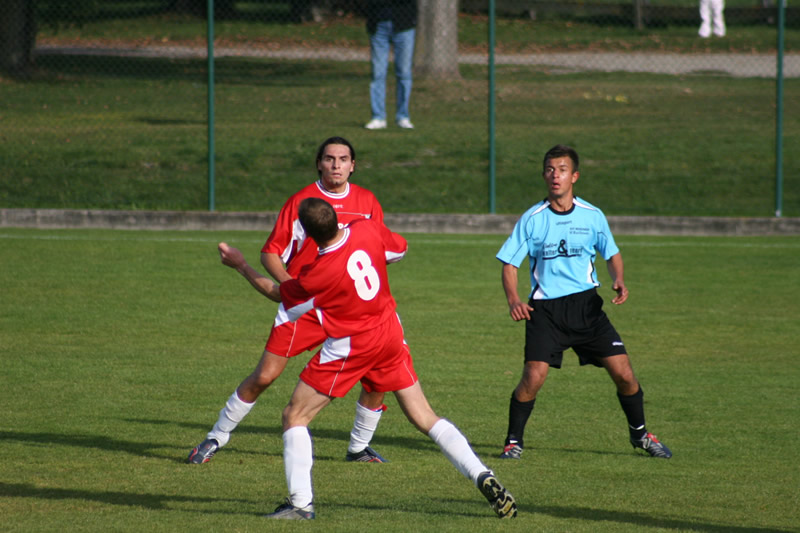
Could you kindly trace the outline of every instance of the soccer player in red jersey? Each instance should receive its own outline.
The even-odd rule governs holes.
[[[305,187],[289,198],[282,208],[272,231],[262,249],[261,262],[269,274],[280,283],[296,277],[300,270],[316,258],[318,249],[315,242],[308,238],[298,219],[298,206],[305,198],[323,198],[332,205],[342,227],[362,218],[383,222],[383,210],[371,191],[348,182],[355,169],[355,152],[350,142],[341,137],[331,137],[323,142],[317,152],[316,163],[319,180]],[[251,374],[245,378],[229,398],[220,413],[217,421],[205,439],[190,452],[187,462],[201,464],[209,461],[219,449],[227,444],[231,433],[252,408],[257,399],[283,371],[290,358],[319,346],[326,338],[315,313],[308,313],[294,322],[276,320],[259,363]],[[356,414],[346,457],[348,461],[385,462],[369,445],[383,410],[383,393],[371,393],[363,390],[356,406]]]
[[[319,250],[316,260],[302,269],[296,278],[277,284],[248,265],[239,251],[221,242],[219,248],[222,263],[238,270],[262,294],[281,303],[276,322],[298,320],[310,311],[317,315],[327,338],[303,371],[291,398],[283,413],[285,471],[290,497],[267,517],[278,519],[314,519],[311,469],[313,462],[312,443],[308,425],[315,416],[335,398],[344,396],[359,380],[366,391],[394,392],[403,412],[414,426],[434,440],[454,466],[477,486],[500,518],[511,518],[517,515],[516,503],[513,497],[473,452],[463,434],[448,420],[438,417],[429,404],[421,389],[388,283],[387,264],[402,259],[408,247],[405,239],[376,221],[362,220],[341,228],[334,210],[325,200],[307,197],[299,206],[299,219],[308,236],[317,243]]]

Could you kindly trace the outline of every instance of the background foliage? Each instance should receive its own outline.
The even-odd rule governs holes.
[[[518,213],[543,194],[538,179],[541,154],[558,141],[575,145],[584,159],[578,193],[613,215],[772,216],[775,210],[776,84],[769,76],[737,74],[734,65],[755,71],[774,68],[776,32],[770,21],[731,18],[746,3],[729,2],[729,33],[724,39],[698,39],[693,21],[652,23],[640,31],[618,17],[537,13],[537,19],[508,13],[497,20],[498,63],[496,81],[497,212]],[[319,19],[292,19],[290,2],[238,2],[216,23],[216,208],[220,210],[277,210],[288,195],[314,178],[313,155],[317,144],[330,135],[342,135],[354,141],[359,157],[356,181],[376,191],[387,212],[488,212],[488,122],[487,17],[478,11],[463,12],[459,20],[460,78],[448,81],[416,79],[411,106],[415,130],[368,132],[361,127],[369,120],[367,35],[357,6],[327,4]],[[67,11],[61,2],[40,2],[43,19],[37,39],[36,69],[26,78],[0,77],[0,207],[205,210],[208,204],[206,19],[181,2],[84,0]],[[799,81],[785,80],[783,215],[800,214]],[[659,68],[693,61],[697,66],[677,74],[628,73],[632,64],[649,63]],[[785,46],[793,62],[800,38],[796,25],[788,25]],[[588,67],[569,67],[569,59],[588,58]],[[387,101],[393,106],[393,82],[390,78]],[[692,5],[675,0],[674,7],[686,10]]]

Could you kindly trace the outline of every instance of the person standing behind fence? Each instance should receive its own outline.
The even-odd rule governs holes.
[[[367,31],[370,37],[371,79],[370,87],[371,119],[364,127],[371,130],[387,128],[386,111],[386,86],[390,49],[394,47],[396,88],[396,105],[395,122],[402,129],[414,129],[410,120],[409,103],[412,86],[412,72],[417,14],[416,0],[368,0],[366,7]]]
[[[726,33],[726,28],[724,18],[724,0],[700,0],[699,6],[701,21],[701,25],[698,34],[701,38],[706,38],[710,37],[712,33],[718,37],[724,37]]]

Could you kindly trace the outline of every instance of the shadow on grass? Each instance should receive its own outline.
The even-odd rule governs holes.
[[[588,508],[571,506],[567,507],[553,506],[538,507],[529,505],[521,505],[518,512],[545,514],[557,518],[582,520],[587,521],[629,524],[641,527],[671,529],[683,531],[697,531],[713,533],[744,533],[748,532],[757,533],[782,533],[790,530],[772,528],[741,526],[705,523],[698,520],[665,518],[643,513]]]
[[[427,449],[439,453],[439,447],[429,438],[418,432],[409,423],[408,428],[408,436],[380,436],[380,429],[370,444],[376,446],[386,445],[398,446],[414,450],[422,450]],[[200,442],[211,428],[211,424],[203,424],[184,422],[177,422],[172,420],[146,419],[130,418],[124,422],[154,425],[172,425],[200,432],[197,441],[192,446]],[[244,424],[236,428],[231,441],[237,435],[271,435],[280,441],[283,433],[282,429],[276,422],[276,426],[257,426]],[[345,448],[350,438],[349,428],[340,430],[321,428],[315,428],[312,423],[310,430],[313,439],[325,439],[341,441]],[[282,455],[282,446],[274,453],[266,453],[234,448],[229,444],[226,449],[235,450],[239,453],[265,455]],[[323,456],[316,456],[317,460],[330,458]],[[329,459],[340,461],[341,457],[336,456]]]
[[[165,444],[124,440],[105,435],[68,435],[60,433],[36,432],[0,432],[0,441],[15,441],[52,446],[59,445],[101,450],[111,452],[121,452],[136,456],[170,460],[183,463],[191,448],[203,440],[211,425],[198,423],[178,422],[171,420],[145,419],[124,419],[124,422],[160,426],[175,426],[198,432],[194,440],[187,441],[185,446],[177,447]],[[274,437],[277,443],[274,449],[256,449],[239,447],[232,443],[226,446],[226,456],[230,451],[241,455],[260,456],[282,456],[281,437],[283,433],[282,428],[277,424],[273,426],[264,426],[242,425],[236,429],[235,435],[268,435]],[[439,448],[431,439],[417,432],[409,426],[408,436],[381,436],[379,431],[374,437],[371,444],[377,448],[384,446],[400,447],[417,451],[424,450],[439,454]],[[314,440],[328,439],[341,442],[344,450],[350,438],[349,429],[336,429],[316,428],[312,425],[310,432]],[[631,452],[615,452],[585,449],[545,448],[540,447],[536,449],[561,453],[607,455],[638,455]],[[495,459],[498,454],[499,447],[487,445],[476,445],[472,443],[473,448],[479,455]],[[315,460],[341,461],[342,457],[318,455]],[[171,448],[176,448],[176,454],[154,453],[154,449]]]
[[[129,454],[134,456],[161,459],[184,463],[191,449],[203,439],[211,426],[207,424],[183,424],[172,421],[144,420],[129,419],[127,422],[161,425],[173,425],[199,431],[197,438],[179,447],[159,443],[124,440],[105,435],[77,434],[69,435],[61,433],[35,432],[0,432],[0,441],[14,441],[37,445],[56,446],[66,446]],[[273,427],[245,426],[236,430],[236,434],[273,435],[277,443],[274,450],[248,449],[229,444],[226,448],[226,452],[234,452],[238,454],[260,456],[274,456],[281,457],[283,452],[281,442],[282,429],[277,425]],[[344,448],[349,440],[349,432],[321,430],[317,431],[312,430],[312,437],[316,439],[329,439],[341,440]],[[154,453],[154,449],[172,448],[176,450],[176,454]],[[319,456],[317,460],[341,460],[343,457],[331,457]],[[396,444],[398,440],[386,438],[382,442]],[[411,448],[420,448],[422,443],[418,443]],[[376,438],[377,443],[382,441]]]
[[[64,54],[39,52],[36,57],[36,72],[30,79],[52,83],[68,83],[78,79],[86,80],[103,79],[131,79],[172,82],[187,81],[205,84],[207,80],[207,61],[203,59],[185,59],[162,57],[150,58],[94,55]],[[329,61],[270,59],[220,58],[215,61],[215,79],[217,84],[297,87],[327,87],[333,79],[341,82],[351,80],[362,82],[368,78],[368,63],[337,62],[335,66]]]
[[[784,529],[705,523],[699,520],[664,518],[643,512],[641,513],[570,506],[569,507],[551,506],[541,507],[517,501],[519,517],[523,518],[545,514],[559,519],[580,520],[587,524],[596,523],[631,525],[642,527],[668,529],[683,531],[697,531],[711,533],[784,533],[792,530]],[[472,500],[441,498],[442,512],[424,511],[417,508],[407,509],[408,512],[441,515],[458,515],[474,518],[481,518],[487,515],[485,505],[477,506],[475,512],[454,513],[447,503],[460,505],[470,504]],[[357,511],[369,510],[378,511],[393,511],[404,510],[397,507],[342,503],[327,503],[328,506]],[[480,501],[479,494],[474,501]]]
[[[226,502],[251,506],[254,501],[245,499],[159,494],[146,494],[115,491],[98,491],[75,489],[40,487],[27,483],[8,483],[0,482],[0,498],[29,498],[39,500],[74,500],[91,501],[105,504],[148,509],[150,510],[187,512],[187,509],[177,509],[168,505],[184,503],[196,504],[201,503],[211,504]],[[366,511],[403,511],[389,501],[388,505],[340,504],[327,503],[327,506],[353,510],[362,513]],[[479,518],[486,515],[485,506],[481,505],[475,513],[454,513],[444,505],[441,512],[422,510],[416,508],[407,511],[431,515],[444,515],[451,516],[458,514],[462,516]],[[263,516],[263,512],[254,513],[249,511],[235,512],[218,509],[210,509],[196,512],[204,514],[222,514]]]
[[[15,432],[0,432],[0,441],[14,441],[51,446],[69,446],[113,452],[121,452],[136,456],[163,459],[175,459],[175,456],[153,453],[152,449],[163,448],[167,445],[148,442],[137,442],[119,439],[103,435],[69,435],[61,433],[51,433],[41,432],[37,433]],[[184,461],[186,456],[180,456],[180,462]]]
[[[412,450],[429,450],[436,453],[440,451],[438,446],[429,438],[408,425],[408,436],[382,436],[379,428],[370,444],[376,447],[384,445],[406,448]],[[628,446],[622,448],[618,451],[612,451],[584,448],[544,447],[538,446],[532,449],[535,454],[535,450],[567,454],[582,454],[606,456],[626,456],[645,459],[652,459],[649,455],[637,452]],[[210,424],[179,422],[173,420],[145,419],[129,418],[125,422],[155,425],[174,425],[200,432],[198,444],[211,428]],[[235,429],[235,435],[272,435],[279,439],[283,432],[276,422],[276,426],[263,426],[244,424]],[[347,443],[350,438],[349,430],[343,430],[320,428],[315,428],[312,423],[310,430],[313,439],[324,439],[337,440]],[[494,443],[478,443],[470,441],[470,445],[476,453],[483,457],[496,459],[502,449],[502,445]],[[238,453],[265,455],[280,455],[280,452],[272,453],[257,452],[239,448],[235,448],[229,444],[227,450],[234,450]],[[317,459],[328,459],[339,460],[339,457],[330,458],[320,455]]]
[[[252,501],[239,498],[226,498],[161,494],[141,494],[117,491],[98,491],[40,487],[36,487],[28,483],[0,483],[0,497],[29,498],[44,500],[66,500],[75,499],[131,507],[139,507],[154,510],[174,510],[166,505],[172,503],[215,503],[226,502],[250,505]],[[520,515],[546,514],[557,518],[582,520],[588,522],[603,522],[669,529],[699,531],[711,533],[782,533],[789,530],[771,528],[710,524],[684,519],[661,518],[642,513],[603,510],[580,507],[560,507],[556,506],[538,507],[518,503]],[[330,507],[351,508],[359,511],[370,510],[398,510],[390,505],[384,506],[366,506],[362,504],[336,504],[330,503]],[[228,511],[214,510],[198,511],[215,514]],[[425,512],[427,514],[454,514],[444,510],[440,513]],[[459,513],[464,516],[479,516],[475,513]],[[232,514],[253,514],[248,512]],[[462,505],[463,499],[456,502]],[[413,512],[421,512],[418,508]]]
[[[479,492],[474,499],[435,498],[436,502],[441,504],[441,511],[414,505],[405,500],[405,505],[391,499],[391,486],[382,486],[374,491],[386,491],[388,505],[365,504],[354,499],[358,503],[326,502],[324,506],[360,513],[369,512],[396,512],[443,517],[451,517],[458,516],[466,518],[483,519],[497,518],[487,506]],[[466,505],[476,504],[474,512],[457,512],[447,503],[461,506]],[[442,494],[446,494],[446,490],[442,489]],[[430,505],[426,501],[425,506]],[[492,527],[487,529],[491,531]]]
[[[44,500],[64,500],[77,499],[87,501],[93,501],[106,504],[145,508],[155,510],[175,510],[165,505],[169,503],[214,503],[229,502],[250,505],[254,501],[237,498],[204,497],[195,495],[186,496],[163,494],[149,494],[115,491],[99,491],[43,487],[37,487],[28,483],[6,483],[0,482],[0,497],[29,498]],[[217,510],[199,511],[200,512],[217,514],[224,511]]]
[[[545,451],[554,453],[573,454],[585,454],[605,456],[631,456],[636,457],[651,458],[649,455],[636,453],[629,445],[619,450],[621,451],[613,451],[583,448],[570,448],[554,446],[550,447],[535,446],[537,447],[526,448],[529,454],[539,451]],[[476,453],[489,457],[497,457],[502,451],[503,446],[501,438],[500,443],[487,444],[483,443],[479,444],[473,442],[471,444]]]

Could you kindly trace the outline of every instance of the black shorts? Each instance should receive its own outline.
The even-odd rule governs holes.
[[[577,353],[581,365],[592,364],[601,368],[601,359],[614,355],[627,354],[626,349],[619,335],[602,309],[603,301],[594,288],[586,291],[550,300],[530,300],[529,303],[534,309],[526,325],[525,361],[543,361],[555,368],[561,367],[564,350],[571,348]]]

